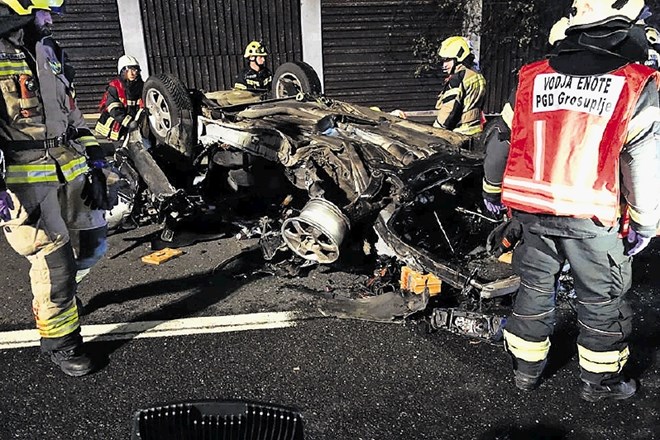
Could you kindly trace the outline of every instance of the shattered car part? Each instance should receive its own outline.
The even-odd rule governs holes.
[[[431,328],[436,330],[440,329],[449,331],[457,334],[480,339],[492,342],[497,342],[501,341],[503,336],[502,332],[507,317],[496,315],[492,315],[462,310],[455,308],[437,308],[432,311],[430,319]]]
[[[335,264],[351,258],[348,249],[360,246],[368,253],[389,255],[418,272],[436,275],[446,286],[460,290],[472,289],[485,299],[509,294],[518,288],[518,279],[508,266],[485,252],[473,252],[485,243],[495,224],[482,209],[481,188],[483,152],[476,150],[469,138],[449,131],[409,121],[364,107],[304,93],[264,101],[253,96],[238,97],[233,91],[204,92],[186,89],[170,75],[157,75],[147,87],[151,104],[160,106],[156,128],[160,146],[177,158],[173,163],[181,167],[202,167],[201,185],[206,203],[229,207],[229,196],[234,197],[237,208],[261,205],[266,209],[273,204],[266,199],[282,200],[284,194],[295,194],[294,203],[267,215],[281,223],[263,241],[265,255],[271,257],[282,250],[281,243],[271,235],[279,233],[286,248],[299,258],[317,264]],[[184,146],[178,141],[185,137],[195,141]],[[187,114],[194,112],[193,125],[188,124]],[[168,119],[173,130],[163,130]]]
[[[401,275],[400,288],[403,290],[407,290],[417,294],[423,294],[426,290],[431,297],[440,294],[442,281],[432,274],[422,274],[407,266],[403,266],[401,269]]]
[[[398,318],[406,318],[414,314],[425,310],[428,304],[429,296],[397,291],[393,291],[374,296],[355,299],[348,299],[336,298],[327,300],[319,306],[319,311],[325,316],[330,316],[338,318],[358,319],[385,323],[394,321]]]

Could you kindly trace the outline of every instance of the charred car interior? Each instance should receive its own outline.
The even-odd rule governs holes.
[[[211,216],[249,236],[258,237],[262,262],[275,273],[298,274],[305,266],[328,265],[369,268],[373,296],[330,304],[325,313],[365,319],[385,320],[422,313],[433,329],[440,328],[491,341],[499,340],[504,314],[497,312],[519,285],[510,265],[486,251],[487,236],[502,222],[488,216],[481,206],[482,150],[464,136],[305,91],[305,87],[277,85],[279,92],[266,98],[242,91],[205,92],[187,89],[173,76],[163,74],[150,77],[145,83],[144,96],[152,142],[145,141],[137,129],[115,153],[115,165],[123,175],[120,191],[121,204],[110,212],[111,227],[119,229],[151,222],[162,222],[161,245],[176,246],[176,235],[190,222]]]

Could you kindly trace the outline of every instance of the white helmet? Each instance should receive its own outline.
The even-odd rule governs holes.
[[[568,17],[562,17],[553,25],[550,31],[548,39],[550,45],[553,45],[559,41],[564,39],[566,36],[566,30],[569,25],[569,21]]]
[[[128,55],[124,55],[119,58],[118,63],[117,70],[118,68],[118,73],[121,74],[123,69],[127,67],[134,66],[140,67],[140,65],[138,61],[135,57]]]
[[[574,0],[572,6],[569,19],[569,28],[575,28],[582,27],[587,28],[601,25],[617,19],[622,19],[631,22],[635,22],[644,8],[645,5],[644,0]]]

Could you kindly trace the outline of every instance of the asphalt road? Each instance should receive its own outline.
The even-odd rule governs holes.
[[[83,327],[115,323],[170,321],[180,319],[291,311],[300,312],[289,327],[137,339],[95,341],[88,344],[104,367],[86,378],[67,378],[34,347],[0,349],[0,439],[129,439],[131,415],[137,410],[174,401],[213,399],[246,399],[297,407],[304,418],[306,439],[527,439],[653,439],[660,436],[658,394],[660,382],[658,359],[660,304],[660,243],[635,260],[635,278],[631,296],[636,310],[635,331],[627,372],[641,382],[639,393],[627,401],[592,404],[580,400],[573,313],[564,307],[554,337],[547,377],[538,390],[524,394],[513,387],[509,360],[500,347],[444,332],[427,333],[419,321],[407,320],[387,324],[321,317],[317,307],[333,293],[348,292],[365,279],[362,275],[323,268],[297,278],[260,275],[233,278],[213,268],[251,243],[230,237],[183,248],[185,254],[158,267],[142,263],[139,258],[151,251],[146,243],[130,247],[150,230],[142,229],[110,237],[110,251],[79,289],[86,306]],[[0,307],[0,336],[33,327],[26,261],[14,255],[0,238],[0,280],[4,300]]]

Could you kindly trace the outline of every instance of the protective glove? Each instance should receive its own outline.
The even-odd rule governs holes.
[[[11,218],[11,213],[10,211],[14,209],[13,201],[9,193],[5,190],[0,190],[0,220],[5,221],[9,221]]]
[[[627,241],[628,245],[626,247],[627,249],[625,253],[628,256],[633,256],[641,252],[644,248],[648,246],[652,238],[642,235],[637,232],[631,227],[629,230],[627,237]]]
[[[497,218],[501,218],[501,217],[507,209],[505,205],[502,203],[499,195],[494,195],[483,193],[483,197],[484,205],[490,214]]]
[[[86,175],[86,181],[81,194],[85,204],[94,210],[111,210],[118,202],[118,196],[116,191],[109,191],[107,183],[106,174],[103,169],[107,167],[107,162],[99,160],[89,162],[90,170]]]
[[[498,226],[488,235],[486,245],[486,250],[492,255],[498,259],[501,255],[510,251],[515,247],[522,237],[523,232],[521,223],[515,218],[513,218],[508,221],[503,223]]]

